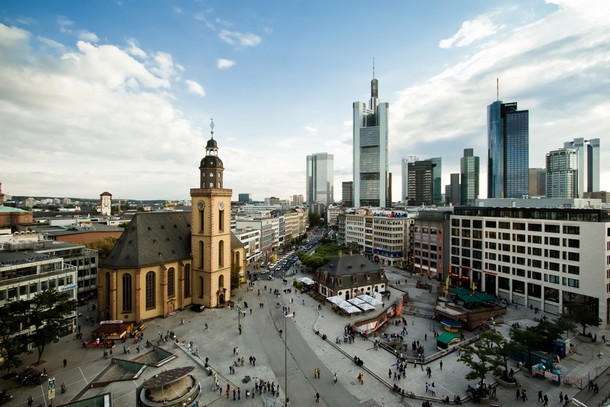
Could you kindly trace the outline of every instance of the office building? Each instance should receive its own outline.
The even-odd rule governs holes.
[[[309,206],[313,204],[322,204],[326,206],[334,202],[334,158],[332,154],[324,153],[318,153],[306,156],[306,201]]]
[[[534,197],[541,197],[546,195],[546,168],[530,168],[528,174],[529,172],[529,196]]]
[[[389,169],[388,122],[389,103],[378,103],[378,81],[374,77],[371,82],[371,96],[368,108],[364,102],[353,102],[353,199],[355,207],[367,206],[372,207],[387,207],[389,203],[388,179]]]
[[[447,270],[449,262],[448,250],[450,242],[450,225],[449,221],[452,213],[450,208],[441,210],[420,210],[413,220],[411,228],[410,251],[412,254],[412,267],[411,272],[432,278],[444,280],[444,270]]]
[[[302,194],[297,194],[299,195],[293,195],[292,198],[292,205],[295,206],[299,206],[303,205],[304,201],[304,198]]]
[[[418,156],[411,155],[401,159],[401,197],[400,201],[406,205],[408,198],[408,164],[419,160]]]
[[[598,209],[561,208],[550,205],[543,199],[528,199],[541,207],[516,206],[509,199],[503,207],[496,202],[493,207],[456,207],[451,218],[451,283],[471,290],[473,283],[477,290],[491,294],[520,305],[539,309],[542,313],[558,316],[569,308],[571,302],[588,306],[593,314],[599,317],[603,327],[608,328],[610,321],[610,267],[608,259],[610,255],[610,216],[608,210]]]
[[[348,181],[346,182],[342,182],[342,205],[346,207],[352,207],[354,206],[353,197],[353,183],[352,181]]]
[[[433,194],[432,201],[434,205],[443,205],[443,197],[442,190],[443,192],[442,179],[442,157],[434,157],[429,159],[433,165],[432,171],[433,185]]]
[[[475,201],[479,196],[479,176],[480,172],[479,157],[475,156],[471,147],[464,150],[463,156],[460,160],[460,190],[461,188],[460,201],[461,205],[473,205]]]
[[[578,194],[578,153],[577,149],[571,148],[565,148],[552,151],[546,154],[546,174],[545,179],[546,185],[545,189],[547,198],[576,198]]]
[[[575,148],[578,159],[578,165],[577,196],[582,198],[586,192],[598,192],[600,189],[600,139],[596,139],[586,140],[582,138],[576,138],[572,141],[564,143],[564,148]]]
[[[518,111],[516,102],[508,103],[502,103],[502,101],[497,101],[488,106],[488,198],[517,198],[528,195],[529,189],[528,183],[529,179],[528,173],[529,165],[529,111],[525,110]]]
[[[109,216],[111,215],[112,207],[112,196],[113,195],[108,192],[103,192],[100,196],[100,212],[102,216]]]
[[[408,194],[407,205],[412,206],[419,206],[423,205],[430,206],[433,204],[434,194],[434,168],[435,164],[430,160],[422,160],[408,163]]]
[[[247,204],[252,202],[251,194],[249,193],[239,193],[238,196],[238,202],[241,203]]]
[[[461,200],[460,177],[460,173],[451,173],[450,176],[450,183],[448,188],[446,191],[446,203],[451,205],[456,206],[460,205]]]

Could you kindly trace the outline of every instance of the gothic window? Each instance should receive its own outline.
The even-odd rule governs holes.
[[[219,231],[224,231],[224,210],[219,210]]]
[[[122,300],[123,312],[132,312],[132,276],[129,274],[124,274],[122,278]]]
[[[156,300],[156,277],[154,272],[151,271],[146,274],[146,309],[150,309],[155,308]]]
[[[204,248],[203,241],[199,241],[199,263],[200,269],[203,269],[204,267]]]
[[[224,241],[220,239],[218,247],[219,252],[218,257],[218,263],[219,267],[223,267],[224,265]]]
[[[175,296],[175,270],[173,267],[168,270],[167,279],[167,287],[168,298],[171,298]]]
[[[187,298],[191,296],[191,279],[190,266],[188,263],[185,267],[184,274],[184,289],[185,297],[188,297]]]
[[[202,232],[204,231],[204,209],[201,209],[200,211],[199,209],[200,226],[199,224],[200,232]]]
[[[203,298],[204,296],[204,279],[203,277],[199,277],[199,298]]]
[[[224,276],[222,275],[220,275],[218,280],[218,284],[219,288],[224,288]]]

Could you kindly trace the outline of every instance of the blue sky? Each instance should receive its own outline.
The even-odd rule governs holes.
[[[606,136],[610,131],[610,24],[610,4],[604,0],[502,1],[270,1],[36,1],[4,0],[0,5],[0,181],[6,194],[95,197],[105,190],[122,199],[187,199],[190,188],[198,186],[198,168],[209,133],[209,119],[214,117],[216,137],[225,167],[225,184],[234,194],[250,192],[257,201],[270,196],[285,198],[305,193],[305,156],[324,151],[335,155],[335,199],[340,199],[341,183],[352,179],[352,102],[368,101],[373,59],[382,101],[390,103],[390,165],[393,176],[393,200],[400,199],[400,158],[413,154],[420,158],[443,157],[443,183],[449,183],[449,173],[458,172],[463,149],[472,147],[481,160],[481,195],[486,195],[486,106],[496,99],[496,78],[500,78],[500,99],[530,110],[530,167],[544,167],[544,154],[577,137],[602,139],[601,190],[610,190],[610,145]]]

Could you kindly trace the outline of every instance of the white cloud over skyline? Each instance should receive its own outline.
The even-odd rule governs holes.
[[[186,42],[185,50],[170,47],[169,42],[152,43],[147,36],[128,30],[114,36],[96,26],[58,12],[52,18],[55,31],[40,32],[26,25],[0,24],[0,153],[2,190],[8,194],[95,197],[107,189],[116,197],[140,199],[183,199],[198,181],[198,167],[209,132],[209,116],[215,117],[216,134],[225,168],[225,183],[234,193],[251,192],[257,200],[271,195],[283,198],[305,193],[305,156],[324,151],[334,155],[336,199],[340,199],[341,182],[351,180],[352,156],[351,101],[366,100],[369,76],[353,70],[353,59],[340,66],[334,66],[354,53],[347,49],[340,55],[330,48],[338,39],[330,37],[331,28],[309,47],[286,38],[296,22],[283,27],[269,16],[256,23],[206,11],[198,14],[182,8],[174,14],[214,28],[204,27],[199,42]],[[457,20],[427,41],[428,51],[438,59],[416,80],[409,79],[410,56],[394,67],[402,73],[391,76],[389,68],[377,68],[382,101],[390,103],[390,145],[394,200],[400,196],[400,158],[414,154],[423,159],[442,156],[444,184],[452,172],[458,172],[463,149],[472,147],[481,159],[481,193],[485,191],[487,146],[486,107],[496,98],[496,78],[500,78],[500,99],[530,111],[530,167],[543,167],[545,153],[576,137],[602,138],[602,189],[610,190],[610,144],[603,137],[609,132],[607,91],[610,87],[610,12],[603,1],[582,5],[581,1],[548,1],[546,12],[523,18],[529,11],[514,5],[480,9]],[[400,54],[398,42],[375,55],[379,62]],[[252,32],[265,32],[265,41]]]

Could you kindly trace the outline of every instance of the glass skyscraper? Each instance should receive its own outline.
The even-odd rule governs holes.
[[[497,101],[488,106],[488,198],[521,198],[529,193],[529,179],[528,175],[529,163],[529,110],[518,111],[516,102],[508,103],[502,103],[502,101]]]
[[[354,207],[368,206],[379,207],[387,207],[391,205],[389,194],[389,161],[388,138],[388,103],[378,103],[378,81],[374,77],[371,83],[371,97],[368,108],[364,102],[353,102],[353,200]]]
[[[576,197],[583,198],[585,192],[598,192],[600,189],[600,138],[586,140],[583,138],[576,138],[572,141],[564,143],[564,148],[572,148],[576,150],[578,171],[577,176],[577,186]]]
[[[319,203],[326,205],[334,202],[334,155],[326,153],[318,153],[306,156],[306,200],[308,205]]]
[[[474,156],[472,147],[464,150],[464,154],[460,161],[460,176],[461,180],[460,187],[461,188],[460,201],[460,205],[474,205],[476,200],[479,196],[479,171],[480,173],[479,157]]]

